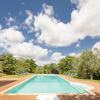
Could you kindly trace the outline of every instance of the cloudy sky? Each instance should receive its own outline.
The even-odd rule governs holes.
[[[18,57],[31,58],[35,60],[38,65],[44,65],[44,64],[53,62],[54,63],[58,62],[59,60],[67,55],[74,55],[72,56],[78,55],[83,51],[89,49],[95,48],[99,48],[100,50],[100,0],[0,0],[0,54],[5,53],[3,52],[8,52],[12,54],[16,57]]]

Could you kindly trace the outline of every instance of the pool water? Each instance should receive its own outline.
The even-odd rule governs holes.
[[[25,94],[40,93],[80,93],[78,94],[88,93],[86,90],[81,88],[77,86],[77,88],[75,85],[69,84],[71,83],[67,81],[62,78],[58,77],[60,76],[54,75],[43,75],[39,76],[35,76],[24,82],[6,91],[5,93],[10,94],[14,94],[19,93],[17,94],[21,93],[19,94]]]

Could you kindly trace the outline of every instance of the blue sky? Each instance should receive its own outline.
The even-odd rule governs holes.
[[[75,56],[80,54],[83,51],[89,49],[93,49],[94,47],[99,48],[100,42],[100,29],[99,31],[100,22],[97,20],[100,20],[100,14],[99,10],[100,2],[99,0],[96,1],[92,0],[44,0],[0,0],[0,54],[4,53],[2,52],[7,52],[11,53],[16,57],[20,57],[31,58],[35,60],[38,65],[43,65],[47,63],[55,63],[59,61],[62,58],[67,55],[71,55]]]

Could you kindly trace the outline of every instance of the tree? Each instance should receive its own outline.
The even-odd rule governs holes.
[[[4,54],[2,60],[3,58],[2,64],[3,68],[3,72],[7,74],[15,74],[16,68],[16,59],[12,56],[14,55],[8,54]]]
[[[62,72],[60,73],[64,73],[68,72],[68,71],[73,69],[74,61],[75,57],[71,56],[66,56],[65,58],[61,59],[59,63],[58,64],[59,70]]]
[[[59,74],[59,71],[56,69],[52,69],[51,72],[53,74]]]
[[[38,66],[37,66],[35,70],[35,74],[43,74],[44,72],[44,68],[41,66],[42,67]]]
[[[25,59],[19,58],[20,59],[16,59],[16,74],[21,74],[27,72],[28,72],[28,66],[27,68],[28,64],[27,64]]]
[[[48,74],[51,73],[52,70],[59,70],[57,68],[57,64],[51,63],[52,64],[47,64],[43,66],[44,70],[44,74]]]
[[[83,52],[80,57],[79,64],[78,73],[79,77],[85,78],[89,78],[93,79],[93,75],[96,70],[96,64],[97,58],[95,54],[93,54],[93,52],[89,50],[84,52]]]
[[[34,73],[35,70],[37,66],[35,63],[36,62],[32,59],[28,59],[25,61],[28,69],[28,72],[33,73]]]
[[[44,74],[48,74],[50,72],[50,68],[48,64],[47,64],[43,66]]]
[[[94,78],[96,79],[100,79],[100,58],[98,58],[96,62],[96,67],[95,65],[96,69],[95,67]]]

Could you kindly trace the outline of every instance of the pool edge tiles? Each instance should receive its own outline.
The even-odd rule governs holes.
[[[77,88],[72,87],[70,83],[70,82],[66,80],[61,77],[58,76],[60,75],[52,75],[54,74],[49,75],[45,74],[47,75],[43,75],[39,74],[41,75],[35,75],[30,78],[25,80],[25,81],[15,85],[16,86],[14,86],[10,88],[9,88],[2,93],[9,94],[14,94],[12,95],[17,94],[23,94],[27,95],[36,94],[83,94],[85,93],[86,95],[87,91],[85,90],[79,90],[83,92],[80,92],[75,89]],[[44,85],[48,85],[50,87],[46,87],[47,91],[46,89],[45,91],[45,87],[41,90],[42,87],[39,86],[40,84],[46,86]],[[49,85],[54,85],[53,88],[54,89],[56,90],[51,90],[52,87]],[[34,88],[34,85],[36,85],[36,88]],[[55,88],[56,86],[60,86],[56,88]],[[68,89],[73,89],[71,90],[67,90]],[[70,84],[70,86],[68,85]],[[52,83],[53,82],[55,83]],[[38,88],[39,87],[41,88]],[[66,86],[66,89],[65,88]]]

